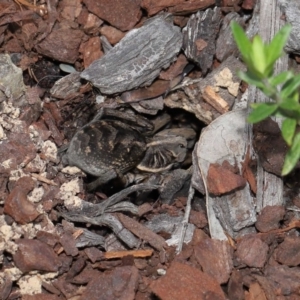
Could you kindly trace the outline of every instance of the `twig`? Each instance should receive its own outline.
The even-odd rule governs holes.
[[[191,203],[194,196],[195,190],[192,186],[192,184],[191,183],[189,190],[187,202],[186,207],[185,214],[183,218],[181,226],[181,230],[180,239],[176,249],[176,252],[177,254],[181,252],[183,245],[187,227],[188,227],[188,223],[191,209]]]

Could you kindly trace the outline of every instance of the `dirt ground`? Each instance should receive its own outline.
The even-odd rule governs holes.
[[[35,3],[24,0],[0,0],[0,7],[0,210],[0,252],[1,256],[0,299],[48,300],[69,299],[175,300],[210,299],[251,300],[300,299],[300,295],[299,180],[299,170],[284,180],[285,205],[266,206],[253,216],[253,220],[234,235],[223,227],[226,240],[212,239],[204,187],[196,180],[197,142],[205,127],[229,111],[240,101],[247,88],[236,76],[232,68],[243,67],[236,50],[226,43],[226,22],[231,18],[241,18],[246,26],[255,15],[256,1],[168,0],[161,1],[147,0],[51,0]],[[145,185],[134,186],[126,195],[121,180],[113,180],[91,191],[87,188],[95,177],[63,162],[61,149],[71,141],[75,133],[92,119],[102,107],[118,109],[122,103],[153,121],[156,115],[168,112],[173,127],[194,129],[195,135],[184,162],[170,173],[162,173],[158,191],[145,190]],[[139,86],[125,91],[106,94],[80,77],[80,73],[105,54],[105,46],[118,44],[130,30],[141,28],[152,17],[168,12],[173,15],[173,22],[181,31],[198,10],[204,21],[203,38],[185,42],[185,49],[178,52],[168,68],[160,71],[149,87]],[[230,198],[233,193],[248,187],[250,199],[256,199],[257,161],[246,157],[243,162],[243,171],[229,163],[210,165],[207,181],[209,193]],[[287,149],[280,136],[280,130],[270,120],[254,128],[254,148],[267,171],[278,175]],[[190,186],[195,188],[182,251],[178,251],[180,228],[191,191]],[[213,79],[224,75],[225,70],[230,72],[230,84],[217,85]],[[179,86],[185,77],[195,83],[187,88]],[[196,44],[192,62],[188,54],[189,44]],[[174,193],[162,187],[173,187],[181,183]],[[121,193],[123,202],[113,197]],[[276,159],[272,155],[276,147]]]

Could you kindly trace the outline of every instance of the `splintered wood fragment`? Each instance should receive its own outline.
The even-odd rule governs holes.
[[[56,184],[54,181],[47,179],[47,178],[35,173],[31,173],[31,176],[40,181],[46,183],[50,185],[57,186],[57,182]]]
[[[220,113],[222,114],[228,111],[229,111],[229,106],[227,102],[215,92],[211,86],[207,86],[204,90],[203,95],[204,100],[210,104],[212,106]]]
[[[132,256],[141,258],[148,257],[152,256],[153,252],[153,250],[151,249],[147,249],[143,250],[138,250],[120,251],[112,251],[104,253],[104,258],[109,259],[120,258],[131,255]]]

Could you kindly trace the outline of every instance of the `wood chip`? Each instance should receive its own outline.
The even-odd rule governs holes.
[[[229,106],[227,102],[215,92],[211,86],[207,86],[204,90],[203,96],[204,100],[210,104],[212,106],[220,113],[222,114],[228,111],[229,111]]]

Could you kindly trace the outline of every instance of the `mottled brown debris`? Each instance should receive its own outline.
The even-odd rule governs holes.
[[[46,294],[36,294],[34,295],[24,295],[22,296],[22,300],[59,300],[62,298],[56,295]]]
[[[204,211],[199,211],[191,210],[190,216],[189,219],[189,223],[193,224],[198,228],[205,228],[203,227],[207,226],[208,222],[206,214]]]
[[[281,135],[279,127],[277,123],[270,118],[268,118],[258,123],[253,125],[253,146],[256,153],[257,153],[263,168],[268,172],[276,175],[281,177],[282,166],[283,168],[284,158],[288,149],[288,147]]]
[[[36,46],[36,50],[41,54],[49,57],[61,62],[69,63],[73,63],[77,60],[78,56],[78,50],[82,39],[84,34],[81,30],[77,30],[66,28],[62,28],[58,30],[53,30],[43,41]]]
[[[255,6],[257,1],[255,0],[244,0],[242,4],[242,8],[247,10],[251,10],[254,9]]]
[[[79,50],[82,53],[83,57],[84,68],[87,68],[91,63],[97,59],[98,59],[104,55],[103,51],[101,49],[101,42],[99,37],[97,36],[95,37],[91,37],[88,41],[81,44]]]
[[[254,236],[252,237],[246,237],[248,236],[241,238],[241,242],[240,240],[237,245],[237,249],[235,253],[237,259],[239,263],[245,264],[250,267],[258,268],[262,268],[265,264],[267,259],[268,250],[268,245],[262,241],[259,237]]]
[[[162,250],[166,245],[166,243],[164,239],[163,238],[152,231],[138,222],[122,214],[117,213],[117,216],[120,221],[123,225],[126,228],[139,238],[147,242],[153,247],[158,250]]]
[[[232,191],[238,188],[243,188],[246,184],[246,180],[241,176],[232,172],[233,171],[218,164],[210,164],[207,177],[207,186],[209,193],[213,194],[214,195],[220,195],[231,192]]]
[[[233,252],[230,246],[227,241],[223,241],[208,239],[204,239],[198,244],[194,246],[195,256],[198,262],[202,268],[203,272],[211,276],[216,279],[219,284],[223,284],[227,282],[231,273],[233,266],[233,262],[232,258]]]
[[[76,19],[80,14],[82,9],[81,0],[63,0],[59,2],[59,8],[62,9],[61,14],[62,17],[67,20],[74,21],[75,21],[75,17]]]
[[[71,233],[67,232],[66,232],[61,236],[60,241],[61,245],[63,246],[64,250],[67,255],[75,256],[78,255],[78,250],[76,247],[76,241],[74,237],[73,237]]]
[[[104,253],[97,248],[95,247],[89,247],[84,250],[85,253],[91,261],[93,263],[94,263],[99,260],[103,259],[104,255]]]
[[[284,240],[278,247],[279,248],[275,249],[274,256],[275,260],[279,262],[281,264],[286,265],[291,267],[298,266],[300,263],[300,238],[295,236],[288,237],[287,235]]]
[[[235,270],[235,268],[231,274],[228,284],[228,288],[227,291],[229,299],[239,300],[243,300],[244,298],[243,279],[242,273],[238,270]]]
[[[226,299],[223,292],[217,281],[210,276],[204,273],[198,269],[188,265],[174,261],[171,265],[167,271],[166,275],[155,281],[150,286],[152,291],[162,300],[180,300],[184,299],[195,300],[199,300],[212,299],[217,300]]]
[[[100,30],[100,33],[107,38],[107,39],[111,45],[115,45],[117,43],[124,37],[125,33],[111,26],[102,26]]]
[[[170,66],[167,70],[164,70],[160,72],[159,78],[165,80],[171,80],[182,73],[185,67],[188,63],[187,59],[186,58],[183,54],[180,54],[177,58],[176,62]]]
[[[7,161],[9,167],[6,167],[4,163],[0,165],[0,170],[2,173],[9,172],[18,168],[16,166],[22,163],[26,164],[30,162],[31,160],[35,158],[36,154],[36,148],[31,139],[30,138],[28,133],[9,133],[9,139],[3,141],[0,145],[0,156],[2,162]]]
[[[282,206],[265,206],[257,217],[257,221],[255,225],[258,231],[263,232],[268,232],[272,230],[278,229],[280,225],[280,223],[283,219],[285,214],[285,208]]]
[[[48,109],[44,108],[44,113],[43,111],[42,117],[47,126],[51,132],[53,138],[56,144],[56,145],[61,146],[63,143],[64,138],[63,134],[58,128],[52,114],[50,113]]]
[[[100,0],[96,1],[92,0],[84,0],[83,3],[87,6],[88,10],[96,15],[101,19],[106,21],[113,26],[123,31],[127,31],[133,28],[134,26],[140,19],[142,14],[140,8],[140,4],[141,0]]]
[[[34,187],[34,181],[29,177],[22,177],[17,181],[16,185],[9,195],[5,201],[4,208],[4,212],[12,217],[17,223],[24,224],[29,223],[36,219],[40,214],[36,209],[33,203],[28,200],[27,197],[28,192]]]
[[[120,300],[124,299],[133,300],[135,299],[135,294],[138,284],[138,269],[133,266],[125,266],[121,267],[117,267],[110,273],[102,273],[97,277],[92,279],[88,284],[86,289],[79,300],[87,300],[85,299],[94,300],[98,300],[100,294],[102,299],[111,299]]]
[[[151,16],[164,9],[168,8],[171,13],[185,14],[197,11],[198,10],[204,9],[216,3],[215,2],[214,0],[192,0],[188,1],[180,0],[164,0],[160,1],[152,0],[143,0],[141,4],[141,6],[147,10],[149,16],[150,15]]]
[[[28,239],[18,239],[16,242],[18,246],[18,251],[14,254],[13,258],[14,262],[19,269],[23,272],[28,272],[36,270],[40,271],[53,272],[57,272],[61,265],[60,261],[58,257],[51,247],[44,243],[38,240]]]
[[[154,98],[159,96],[165,93],[168,89],[170,85],[170,81],[160,80],[156,80],[153,84],[145,88],[140,88],[136,90],[125,92],[121,95],[121,99],[126,103],[130,102],[134,102],[146,99]]]
[[[277,296],[278,295],[289,295],[293,293],[297,293],[299,292],[300,284],[300,268],[298,267],[293,267],[291,268],[287,266],[283,265],[279,265],[277,266],[267,266],[265,270],[264,274],[266,277],[271,283],[276,291]],[[296,299],[298,298],[293,298]]]

